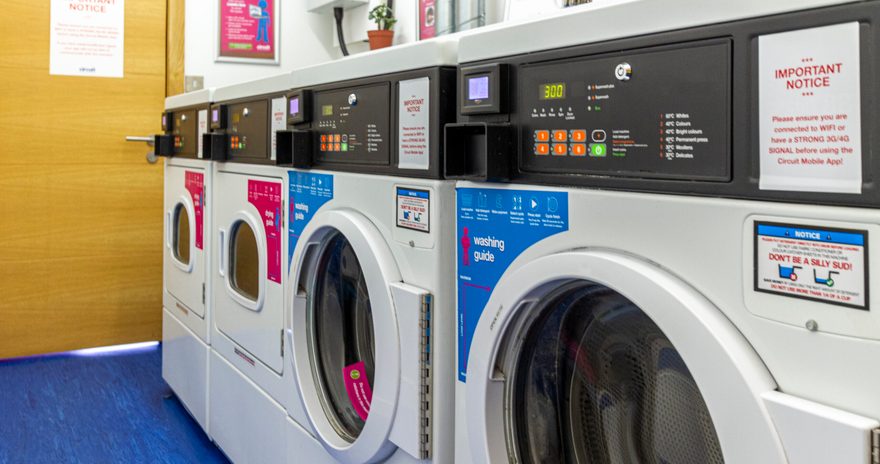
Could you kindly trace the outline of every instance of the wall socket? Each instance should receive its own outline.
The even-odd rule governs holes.
[[[185,76],[185,92],[190,92],[199,90],[203,89],[204,85],[204,76]]]

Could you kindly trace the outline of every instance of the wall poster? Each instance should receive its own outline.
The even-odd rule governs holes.
[[[217,32],[216,61],[223,61],[253,63],[278,64],[280,56],[279,52],[280,20],[279,16],[280,2],[276,0],[219,0],[217,15]]]
[[[422,40],[431,38],[437,36],[436,23],[437,16],[436,5],[436,0],[419,0],[419,39]]]
[[[97,0],[93,1],[73,0],[52,0],[50,19],[50,75],[84,76],[122,78],[124,71],[124,37],[125,5],[124,0]]]

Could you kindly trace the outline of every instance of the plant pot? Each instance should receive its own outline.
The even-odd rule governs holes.
[[[394,34],[393,30],[369,30],[367,32],[371,51],[374,50],[388,47],[392,45],[393,38]]]

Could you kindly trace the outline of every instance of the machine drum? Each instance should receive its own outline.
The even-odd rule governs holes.
[[[679,353],[660,329],[647,315],[624,296],[604,286],[582,281],[568,284],[551,292],[537,310],[537,317],[524,328],[525,336],[508,387],[512,427],[508,427],[512,451],[517,454],[520,462],[535,463],[630,464],[719,464],[724,462],[716,432],[701,393]]]

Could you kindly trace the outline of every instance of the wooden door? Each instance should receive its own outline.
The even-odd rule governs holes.
[[[125,0],[124,78],[73,77],[49,75],[50,1],[4,0],[0,24],[0,147],[0,358],[46,353],[81,348],[161,339],[162,253],[162,165],[145,163],[146,144],[125,143],[125,135],[149,135],[158,132],[165,91],[166,2],[162,0]]]

